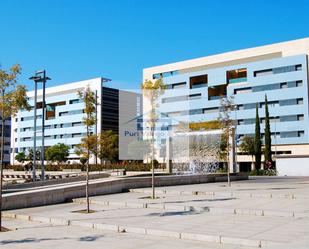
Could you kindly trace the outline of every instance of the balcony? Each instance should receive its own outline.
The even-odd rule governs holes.
[[[245,68],[240,68],[242,69],[231,70],[226,72],[227,82],[227,84],[232,84],[236,83],[245,82],[247,81],[247,69]]]
[[[208,82],[208,77],[206,73],[205,75],[201,75],[190,77],[190,89],[205,87],[206,87]]]
[[[229,82],[227,83],[231,84],[235,83],[246,82],[247,81],[247,77],[243,77],[241,78],[229,79]]]

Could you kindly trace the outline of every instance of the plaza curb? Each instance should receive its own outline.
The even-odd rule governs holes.
[[[235,197],[241,198],[245,197],[246,198],[268,198],[291,199],[291,200],[298,199],[308,199],[309,197],[304,195],[297,195],[293,193],[283,194],[278,194],[274,193],[264,194],[243,193],[229,192],[215,192],[209,191],[211,192],[205,191],[185,191],[165,190],[156,190],[156,193],[166,195],[164,194],[184,195],[188,195],[197,196],[201,195],[206,196],[212,196],[230,198],[237,198]],[[147,189],[129,189],[129,192],[136,193],[151,194],[151,190]]]
[[[274,244],[278,245],[280,243],[270,242],[272,241],[252,240],[248,239],[231,237],[227,237],[219,235],[201,234],[195,233],[179,232],[173,231],[139,227],[135,227],[120,225],[122,226],[111,224],[86,222],[78,220],[69,220],[62,218],[44,217],[29,215],[9,213],[4,213],[2,217],[7,218],[18,219],[26,221],[34,221],[47,224],[56,225],[76,226],[90,229],[111,231],[119,233],[130,233],[146,235],[152,236],[165,237],[177,239],[197,241],[206,242],[214,242],[220,244],[228,244],[246,246],[255,247],[260,248],[270,244]]]
[[[154,209],[158,209],[168,211],[181,211],[188,212],[193,211],[202,212],[206,212],[210,214],[220,214],[241,215],[274,217],[301,218],[305,218],[309,217],[309,213],[302,212],[288,211],[282,211],[262,209],[250,209],[228,208],[206,207],[192,206],[184,205],[184,206],[172,204],[158,203],[142,203],[126,202],[120,203],[122,202],[100,201],[96,201],[90,200],[90,204],[92,204],[110,207],[120,207],[137,208]],[[83,199],[73,199],[73,203],[80,204],[84,204],[87,202]]]

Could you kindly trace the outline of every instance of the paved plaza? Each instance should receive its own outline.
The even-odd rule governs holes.
[[[77,199],[70,203],[7,211],[5,213],[4,225],[13,230],[0,235],[0,246],[4,245],[8,248],[50,248],[57,246],[64,248],[85,248],[89,246],[96,248],[220,248],[304,248],[309,248],[309,178],[301,178],[257,177],[247,181],[232,182],[232,187],[227,187],[225,183],[214,183],[156,188],[157,199],[149,199],[151,189],[134,189],[127,193],[97,196],[91,197],[91,209],[97,211],[88,215],[74,212],[85,208],[85,199]]]

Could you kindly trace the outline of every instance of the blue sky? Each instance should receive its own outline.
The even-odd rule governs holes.
[[[48,84],[55,85],[102,76],[107,77],[113,80],[109,85],[119,88],[135,88],[139,86],[142,80],[142,68],[233,50],[300,38],[309,36],[309,5],[307,0],[235,0],[231,1],[191,0],[96,0],[0,0],[1,13],[0,18],[0,61],[2,68],[6,68],[15,63],[20,63],[23,68],[23,73],[20,77],[20,83],[25,84],[32,90],[32,83],[28,79],[36,70],[45,68],[52,79]]]

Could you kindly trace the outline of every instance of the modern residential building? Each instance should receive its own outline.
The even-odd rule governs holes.
[[[236,133],[238,140],[247,135],[253,135],[255,131],[256,104],[258,105],[261,122],[261,132],[264,136],[265,110],[265,95],[268,96],[273,149],[275,155],[309,155],[308,88],[308,68],[309,38],[235,51],[143,69],[143,79],[157,79],[162,78],[168,89],[162,99],[162,108],[168,116],[195,122],[217,120],[221,103],[220,99],[224,97],[233,97],[236,110],[231,113],[231,118],[237,121]],[[248,171],[251,167],[251,156],[242,155],[238,150],[237,162],[239,171]]]
[[[11,123],[11,119],[7,119],[6,121],[5,119],[4,132],[4,159],[3,157],[4,164],[9,164],[10,162],[10,145]],[[2,130],[2,125],[0,123],[0,135]],[[1,116],[0,118],[1,120]]]
[[[85,89],[88,85],[97,95],[97,99],[98,103],[97,108],[97,126],[93,128],[91,132],[95,133],[99,133],[104,130],[111,130],[118,134],[119,118],[119,90],[106,87],[102,85],[109,80],[104,78],[93,79],[56,86],[46,88],[46,102],[45,139],[45,148],[59,143],[63,143],[70,146],[70,154],[69,158],[71,162],[78,161],[79,157],[74,152],[76,145],[80,143],[81,139],[86,133],[86,128],[82,121],[85,116],[83,112],[84,104],[78,95],[78,91]],[[16,154],[21,151],[27,151],[33,147],[34,123],[34,112],[32,107],[31,111],[20,110],[17,115],[12,121],[11,132],[11,162],[13,162]],[[42,90],[38,90],[37,117],[37,148],[40,149],[42,142],[41,126],[42,120]],[[27,95],[29,99],[29,104],[34,107],[34,91],[29,91]]]

